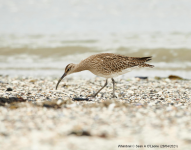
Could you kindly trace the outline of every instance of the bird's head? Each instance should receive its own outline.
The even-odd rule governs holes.
[[[58,86],[62,79],[66,76],[70,74],[74,73],[75,65],[76,64],[71,63],[69,64],[65,67],[65,71],[61,78],[59,80],[56,86],[56,90]]]

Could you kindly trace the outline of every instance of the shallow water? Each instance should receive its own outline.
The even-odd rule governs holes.
[[[153,56],[153,60],[149,63],[155,65],[155,68],[149,69],[134,70],[133,73],[126,75],[130,77],[137,75],[156,76],[166,76],[170,74],[180,75],[185,78],[190,78],[191,72],[191,64],[190,60],[191,52],[191,47],[189,41],[191,41],[191,36],[182,34],[152,34],[145,34],[137,35],[138,34],[116,35],[108,34],[107,37],[101,37],[93,35],[87,37],[81,34],[78,40],[75,35],[69,37],[64,35],[58,35],[50,36],[52,35],[30,36],[1,36],[1,41],[3,41],[0,46],[1,55],[0,58],[0,66],[1,74],[16,75],[32,75],[45,76],[49,75],[54,76],[61,76],[64,70],[64,67],[69,63],[77,63],[89,56],[93,54],[106,52],[113,53],[123,54],[123,55],[140,57],[147,56]],[[88,73],[88,77],[92,77],[92,75]],[[85,73],[82,73],[82,77]]]

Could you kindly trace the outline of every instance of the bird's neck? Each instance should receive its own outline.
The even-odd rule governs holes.
[[[89,70],[88,63],[86,61],[82,61],[78,64],[75,64],[75,67],[74,72],[80,72],[85,70]]]

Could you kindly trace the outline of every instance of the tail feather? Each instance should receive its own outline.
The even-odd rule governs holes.
[[[141,62],[142,63],[152,60],[152,56],[148,56],[150,57],[129,57],[129,60],[132,61]]]
[[[139,60],[146,62],[152,60],[152,56],[148,56],[150,57],[140,57],[136,59]]]
[[[144,63],[147,62],[151,60],[152,60],[152,56],[148,56],[150,57],[129,57],[129,63],[133,65],[132,66],[147,67],[153,68],[155,66],[148,64]]]
[[[153,68],[154,66],[155,65],[151,65],[149,64],[144,63],[138,66],[142,67],[146,67]]]

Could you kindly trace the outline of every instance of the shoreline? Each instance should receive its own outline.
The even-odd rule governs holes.
[[[119,98],[111,98],[112,88],[111,80],[106,88],[102,90],[98,96],[90,101],[73,101],[72,98],[77,97],[84,97],[98,90],[105,82],[104,78],[84,79],[79,79],[67,78],[61,82],[57,91],[55,88],[57,82],[56,78],[27,78],[19,77],[15,78],[0,76],[0,97],[9,99],[13,97],[21,98],[27,101],[8,102],[3,105],[1,100],[0,111],[1,120],[0,129],[0,144],[2,149],[18,149],[29,150],[34,148],[39,149],[54,149],[58,150],[63,149],[119,149],[118,146],[122,144],[127,145],[178,145],[178,149],[188,149],[191,144],[190,123],[191,109],[190,111],[191,97],[191,80],[178,80],[162,79],[158,80],[151,78],[145,80],[132,78],[127,80],[121,79],[116,79],[116,93]],[[10,87],[13,91],[5,91]]]

